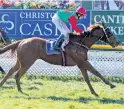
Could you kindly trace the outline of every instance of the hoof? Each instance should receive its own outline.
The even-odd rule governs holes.
[[[21,91],[19,91],[20,93],[24,95],[29,96],[28,94]]]
[[[23,93],[20,89],[18,92],[23,94]]]
[[[111,87],[111,89],[115,88],[117,86],[114,85],[109,86]]]
[[[99,95],[95,93],[91,93],[97,97],[99,97]]]
[[[97,94],[94,95],[97,97],[99,97],[99,95]]]

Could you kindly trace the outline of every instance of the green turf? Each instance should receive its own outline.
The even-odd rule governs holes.
[[[124,86],[123,82],[114,82],[112,83],[116,85],[116,89],[110,89],[110,87],[99,81],[97,82],[91,81],[92,85],[95,90],[99,95],[99,97],[96,97],[91,94],[86,83],[84,81],[71,79],[61,79],[61,80],[53,78],[45,78],[27,77],[23,77],[21,81],[22,84],[21,84],[23,92],[27,94],[25,95],[18,92],[16,87],[15,80],[11,78],[1,87],[0,88],[0,109],[124,109]],[[120,80],[123,81],[123,80],[124,79]]]

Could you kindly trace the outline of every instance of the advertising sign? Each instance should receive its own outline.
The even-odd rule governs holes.
[[[94,23],[98,23],[102,21],[108,26],[115,35],[118,40],[122,42],[124,41],[124,15],[123,11],[92,11],[92,19],[91,17],[92,21],[90,22]]]
[[[30,10],[32,9],[26,10],[22,10],[18,9],[20,10],[0,10],[0,28],[3,28],[9,37],[9,38],[14,39],[20,39],[27,38],[35,36],[45,38],[55,38],[59,37],[60,33],[52,22],[52,20],[51,22],[52,17],[57,10]],[[81,29],[86,30],[86,29],[90,24],[90,10],[89,12],[88,10],[87,15],[84,19],[79,21],[78,24],[78,25]],[[71,31],[72,29],[70,25],[69,24],[68,26]]]

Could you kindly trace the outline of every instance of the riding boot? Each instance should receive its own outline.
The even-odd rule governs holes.
[[[61,44],[63,41],[63,36],[58,38],[57,38],[56,42],[54,44],[54,48],[56,49],[60,49],[61,48]]]

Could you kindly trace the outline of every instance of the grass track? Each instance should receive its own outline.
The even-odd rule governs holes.
[[[105,85],[104,83],[100,81],[96,82],[91,81],[93,87],[100,97],[96,97],[92,95],[91,94],[86,83],[83,81],[69,80],[65,80],[65,81],[53,79],[43,78],[27,77],[23,77],[21,81],[22,83],[21,85],[23,90],[27,95],[20,94],[17,90],[15,83],[15,80],[12,78],[7,81],[0,89],[0,109],[124,109],[124,84],[122,83],[113,82],[117,87],[114,89],[110,89],[109,86]],[[120,80],[123,81],[123,80],[124,79]]]

